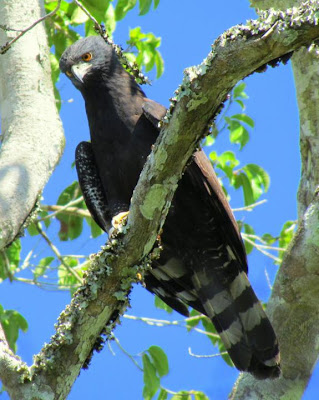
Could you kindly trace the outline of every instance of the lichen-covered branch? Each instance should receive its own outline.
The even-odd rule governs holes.
[[[5,247],[14,240],[31,211],[61,156],[64,144],[63,130],[56,107],[51,76],[49,53],[45,29],[43,22],[36,26],[13,44],[11,48],[4,54],[0,55],[0,106],[2,137],[2,142],[0,150],[0,249]],[[16,30],[23,30],[44,16],[43,0],[0,0],[0,46],[4,45],[17,35]]]
[[[206,134],[208,126],[219,110],[228,93],[237,82],[269,62],[313,41],[319,37],[319,28],[316,19],[315,9],[310,2],[303,10],[288,14],[265,14],[262,20],[249,22],[247,26],[237,26],[224,33],[215,43],[211,52],[201,65],[187,69],[182,85],[178,90],[172,106],[162,124],[163,129],[152,153],[149,157],[133,195],[128,222],[125,232],[111,242],[92,262],[92,267],[82,287],[76,294],[71,303],[61,315],[57,327],[56,333],[51,340],[35,358],[35,363],[31,370],[31,381],[20,384],[19,389],[24,386],[29,389],[28,396],[14,396],[16,388],[7,386],[9,393],[20,400],[32,398],[44,398],[44,390],[49,399],[65,399],[81,368],[91,354],[93,348],[101,348],[100,333],[109,334],[114,327],[114,323],[127,306],[127,295],[132,283],[143,270],[135,266],[142,263],[147,269],[149,262],[145,258],[154,245],[158,231],[163,223],[179,179],[186,164],[201,138]],[[30,389],[38,391],[30,395]]]

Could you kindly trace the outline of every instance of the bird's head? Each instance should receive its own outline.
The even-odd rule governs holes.
[[[103,71],[107,73],[116,60],[116,54],[110,45],[106,43],[102,37],[98,36],[91,36],[79,40],[66,49],[62,55],[60,61],[60,70],[67,75],[75,86],[80,90],[84,88],[95,77],[99,75],[99,72]]]

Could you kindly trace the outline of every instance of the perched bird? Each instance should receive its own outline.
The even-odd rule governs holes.
[[[240,370],[249,372],[259,379],[274,378],[280,375],[280,359],[277,339],[270,323],[247,278],[248,269],[244,246],[234,217],[209,160],[202,151],[196,151],[187,167],[177,189],[161,235],[163,249],[159,259],[155,261],[145,280],[147,289],[161,298],[164,302],[187,317],[189,305],[210,318],[221,338],[235,366]],[[83,95],[89,125],[91,142],[81,142],[76,149],[76,165],[80,184],[88,209],[99,226],[107,232],[118,217],[128,212],[133,191],[147,157],[159,133],[158,122],[165,114],[165,108],[147,97],[131,75],[122,67],[114,50],[102,37],[88,37],[78,41],[65,50],[60,61],[60,68]]]

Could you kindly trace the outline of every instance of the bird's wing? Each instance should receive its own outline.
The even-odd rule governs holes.
[[[88,142],[80,142],[76,149],[75,158],[76,167],[80,185],[86,205],[94,220],[106,233],[111,229],[111,217],[107,201],[97,169],[91,144]]]
[[[220,227],[231,245],[231,248],[237,259],[241,261],[241,265],[246,274],[248,273],[246,254],[238,226],[232,211],[210,161],[205,154],[203,150],[196,151],[193,157],[194,163],[189,170],[189,171],[198,182],[198,185],[205,187],[206,195],[211,201],[211,205],[215,215],[219,220]]]
[[[257,378],[276,377],[280,374],[278,343],[270,323],[247,278],[248,269],[245,250],[236,221],[210,162],[203,151],[197,151],[185,171],[176,193],[172,211],[170,211],[163,229],[163,247],[165,252],[165,243],[174,243],[174,249],[168,251],[166,257],[161,256],[151,272],[150,289],[162,298],[167,303],[180,312],[181,304],[185,303],[205,314],[211,319],[234,363],[241,370],[252,372]],[[143,107],[146,117],[157,127],[159,119],[165,114],[165,109],[154,102],[149,101]]]
[[[145,101],[142,107],[144,114],[149,121],[157,128],[158,128],[158,124],[161,119],[165,116],[166,112],[166,108],[160,104],[150,99],[146,98],[145,97]]]

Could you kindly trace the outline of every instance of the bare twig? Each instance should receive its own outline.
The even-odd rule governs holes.
[[[272,254],[264,249],[265,246],[260,245],[256,243],[252,240],[246,235],[242,233],[242,235],[243,239],[253,246],[259,251],[263,254],[277,262],[281,262],[280,258],[277,257]],[[278,248],[273,248],[276,250],[278,250]],[[282,250],[284,250],[283,248]]]
[[[204,317],[202,316],[198,316],[194,317],[186,318],[182,320],[176,320],[172,321],[166,320],[162,320],[151,318],[143,317],[139,317],[126,314],[123,315],[124,318],[143,322],[147,324],[147,325],[160,327],[167,326],[176,326],[180,327],[187,328],[187,325],[186,325],[188,321],[192,321],[196,319],[201,319]],[[205,335],[208,336],[218,339],[220,335],[209,332],[206,331],[196,327],[192,327],[192,330]]]
[[[36,228],[41,235],[47,243],[54,253],[61,263],[66,269],[69,273],[73,275],[79,283],[82,283],[82,279],[77,272],[66,263],[55,245],[54,245],[46,234],[42,229],[40,225],[41,224],[35,224]]]
[[[44,16],[37,20],[32,24],[28,27],[20,32],[17,36],[0,48],[0,54],[5,54],[9,49],[12,45],[14,43],[19,39],[26,33],[32,29],[38,24],[48,18],[51,17],[56,14],[60,7],[61,1],[62,0],[58,0],[56,8],[52,11]],[[7,30],[9,30],[8,27]]]
[[[113,339],[124,354],[129,357],[129,358],[137,367],[140,371],[143,371],[143,369],[134,358],[134,356],[132,355],[123,348],[118,339],[113,333],[111,337],[109,338],[112,339]]]
[[[252,211],[252,209],[256,207],[257,206],[258,206],[267,202],[267,201],[268,200],[264,199],[260,201],[255,203],[251,204],[248,206],[237,208],[233,208],[232,210],[233,212],[244,211]]]
[[[71,215],[80,217],[85,218],[90,218],[91,216],[90,212],[87,210],[82,209],[75,207],[69,207],[65,208],[65,206],[51,205],[44,205],[46,206],[41,206],[42,209],[46,211],[54,211],[53,213],[39,219],[39,221],[42,221],[46,219],[51,218],[61,213],[67,215]]]
[[[207,358],[220,357],[220,356],[228,354],[226,351],[224,352],[208,355],[202,355],[194,354],[191,349],[191,347],[189,347],[188,350],[189,355],[193,356],[191,357],[200,358]]]
[[[51,218],[59,213],[63,212],[68,209],[82,202],[83,200],[83,196],[80,196],[80,197],[76,199],[71,201],[65,205],[64,206],[52,205],[42,205],[41,203],[41,209],[45,211],[54,211],[53,213],[44,217],[39,219],[39,221],[43,221],[43,220]],[[86,216],[84,217],[90,216],[89,212],[88,214],[82,215],[80,216]]]

